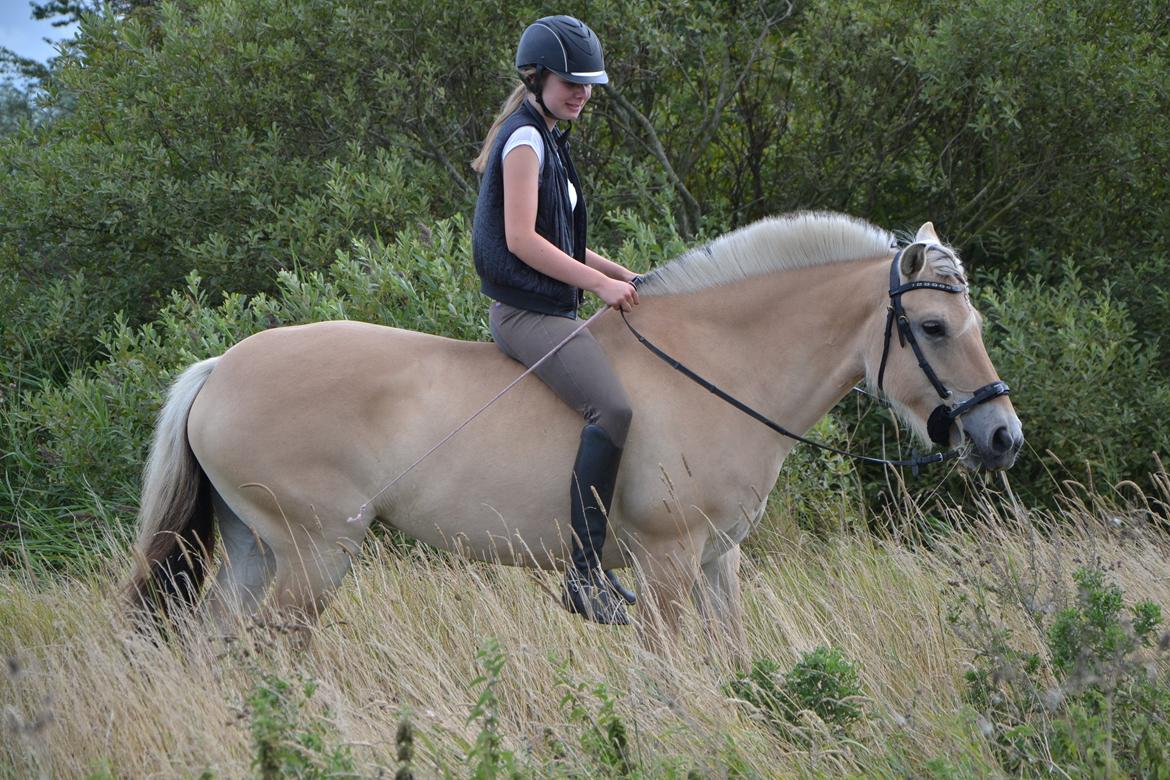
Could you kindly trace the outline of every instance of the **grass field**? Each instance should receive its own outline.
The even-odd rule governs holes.
[[[1023,510],[997,494],[977,509],[950,511],[949,523],[965,530],[924,537],[913,517],[897,521],[886,539],[848,530],[820,539],[785,530],[783,521],[772,517],[750,548],[744,575],[750,655],[788,669],[817,646],[835,647],[859,671],[861,718],[843,728],[805,711],[784,724],[729,691],[737,670],[710,651],[694,615],[664,653],[645,651],[633,630],[588,625],[564,613],[550,596],[554,577],[370,544],[306,650],[298,648],[278,627],[248,627],[237,641],[211,640],[195,631],[184,640],[157,643],[128,629],[111,597],[125,560],[83,577],[49,578],[26,569],[0,572],[0,691],[1,777],[429,777],[983,777],[1004,774],[1003,753],[995,750],[996,727],[965,698],[965,673],[986,651],[976,629],[958,630],[950,619],[963,604],[984,604],[993,630],[1009,632],[1015,647],[1043,652],[1046,627],[1035,617],[1069,602],[1072,570],[1098,564],[1131,602],[1143,598],[1170,609],[1170,537],[1165,532],[1165,506],[1147,500],[1127,510],[1080,501],[1057,515]],[[1166,654],[1154,648],[1146,656],[1148,675],[1170,680]]]

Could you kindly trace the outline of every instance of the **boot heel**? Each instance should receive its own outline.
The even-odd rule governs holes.
[[[627,604],[631,606],[636,605],[636,596],[634,592],[624,586],[613,570],[605,570],[604,574],[610,586],[617,595]]]

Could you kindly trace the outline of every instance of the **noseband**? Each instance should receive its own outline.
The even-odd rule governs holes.
[[[892,329],[896,321],[900,345],[904,348],[908,342],[913,351],[919,366],[942,400],[951,399],[952,393],[940,380],[930,365],[914,333],[910,322],[904,310],[901,298],[903,294],[912,290],[923,289],[935,290],[955,294],[962,294],[967,291],[965,286],[929,281],[917,281],[900,284],[901,278],[899,269],[904,249],[898,251],[893,260],[890,269],[889,305],[885,327],[884,342],[878,377],[878,389],[884,395],[884,374],[890,349]],[[943,448],[949,445],[952,428],[956,420],[975,407],[992,399],[1009,394],[1010,390],[1007,384],[997,380],[976,390],[970,398],[954,406],[939,404],[928,417],[927,428],[930,440]]]

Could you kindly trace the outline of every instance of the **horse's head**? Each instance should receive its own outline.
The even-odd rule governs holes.
[[[940,243],[930,222],[919,229],[914,242],[899,252],[890,268],[890,290],[884,328],[872,344],[867,361],[867,378],[882,392],[902,418],[910,424],[918,437],[947,448],[970,444],[963,459],[964,465],[998,469],[1010,468],[1023,442],[1022,426],[986,352],[981,335],[982,319],[971,303],[961,262],[954,251]]]

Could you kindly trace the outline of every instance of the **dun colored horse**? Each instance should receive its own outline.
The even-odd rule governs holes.
[[[369,526],[377,519],[428,544],[501,563],[550,569],[563,566],[570,529],[566,486],[582,421],[534,377],[526,380],[389,490],[380,489],[523,371],[495,347],[363,323],[340,321],[267,330],[187,369],[174,383],[159,420],[144,480],[136,567],[126,591],[141,607],[194,602],[209,568],[217,521],[225,557],[203,606],[214,619],[256,614],[262,608],[313,619],[344,578]],[[965,449],[966,465],[1000,469],[1011,466],[1022,443],[1021,425],[1007,396],[972,397],[998,379],[981,341],[981,319],[967,295],[963,266],[954,251],[941,244],[929,222],[897,256],[892,235],[855,218],[825,213],[803,213],[757,222],[683,255],[646,276],[630,323],[668,353],[794,432],[805,433],[862,378],[868,379],[923,441],[944,384],[954,405],[971,400],[943,438]],[[691,382],[644,350],[614,313],[591,326],[625,385],[634,410],[603,558],[607,569],[636,563],[639,593],[670,626],[677,620],[680,594],[691,594],[716,637],[740,647],[739,545],[757,521],[793,444]],[[894,285],[912,285],[900,297],[890,294]],[[890,334],[895,309],[905,322]]]

